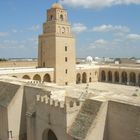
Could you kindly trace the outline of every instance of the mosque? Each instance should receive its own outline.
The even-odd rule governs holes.
[[[140,66],[124,65],[96,65],[91,63],[87,64],[76,64],[75,39],[72,33],[70,24],[68,20],[68,15],[66,10],[58,3],[54,3],[51,8],[47,12],[47,19],[43,26],[43,33],[39,35],[38,46],[38,66],[34,67],[24,67],[4,68],[0,68],[0,140],[125,140],[140,140],[140,90],[138,86],[140,85]]]

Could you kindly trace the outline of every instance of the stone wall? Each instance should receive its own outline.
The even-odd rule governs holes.
[[[4,107],[0,105],[0,140],[7,140],[8,138],[8,134],[7,136],[8,130],[7,132],[8,128],[8,122],[7,113],[7,109]]]
[[[140,107],[138,106],[133,105],[125,103],[116,102],[112,101],[109,101],[108,113],[107,120],[107,122],[106,129],[105,134],[106,132],[104,140],[140,140]]]
[[[0,68],[11,67],[36,67],[37,65],[37,61],[2,61],[4,62],[0,62]]]

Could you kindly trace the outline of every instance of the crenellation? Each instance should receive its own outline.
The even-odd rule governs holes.
[[[66,102],[57,100],[50,98],[49,99],[47,95],[45,95],[45,96],[37,95],[36,97],[36,101],[39,102],[40,102],[53,107],[65,108],[65,103]]]
[[[67,108],[67,111],[71,110],[75,110],[76,108],[76,110],[80,108],[83,102],[77,99],[73,99],[71,98],[70,97],[71,101],[67,99],[64,100],[66,101],[61,101],[50,98],[46,95],[45,96],[37,95],[36,97],[36,101],[39,102],[45,103],[47,105],[56,107],[61,108]]]
[[[36,100],[38,103],[41,99],[41,96],[40,95],[36,95]]]
[[[76,110],[79,110],[81,108],[83,101],[79,100],[76,98],[66,97],[65,102],[66,100],[66,106],[67,112],[72,112]]]
[[[46,102],[47,97],[48,98],[46,94],[45,96],[41,96],[41,102]]]

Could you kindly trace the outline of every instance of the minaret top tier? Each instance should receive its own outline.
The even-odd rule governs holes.
[[[54,3],[50,9],[48,10],[47,11],[47,22],[51,22],[53,24],[55,22],[59,23],[58,22],[61,24],[68,24],[66,25],[70,24],[68,22],[67,15],[67,11],[63,8],[61,4],[57,3]]]

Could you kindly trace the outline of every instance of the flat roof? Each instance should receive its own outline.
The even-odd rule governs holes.
[[[41,72],[49,72],[54,71],[54,68],[42,68],[28,67],[14,67],[12,68],[0,68],[0,74],[11,74],[26,73]]]

